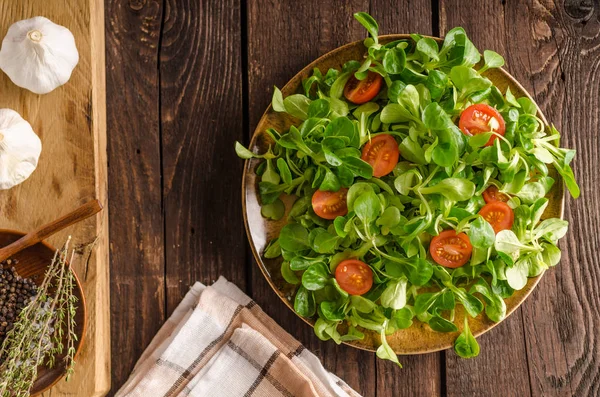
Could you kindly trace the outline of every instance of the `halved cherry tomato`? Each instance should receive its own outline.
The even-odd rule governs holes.
[[[492,131],[503,136],[505,133],[505,121],[496,109],[486,104],[476,104],[470,106],[462,112],[459,122],[459,127],[465,135],[470,136]],[[498,137],[493,134],[485,145],[486,146],[491,146]]]
[[[489,222],[496,233],[497,233],[503,230],[511,229],[514,221],[514,211],[504,202],[497,201],[486,204],[479,212],[479,213],[485,220]]]
[[[381,75],[375,72],[369,71],[367,77],[362,80],[358,80],[353,74],[346,84],[344,90],[344,96],[351,102],[355,104],[362,104],[370,101],[378,94],[381,88],[383,79]]]
[[[336,192],[333,192],[318,190],[313,194],[312,201],[312,206],[315,213],[320,217],[324,219],[332,220],[339,216],[345,215],[348,211],[346,199],[348,189],[343,188]]]
[[[355,259],[349,259],[343,261],[336,266],[335,275],[336,280],[342,289],[352,295],[360,295],[364,294],[370,290],[373,284],[373,273],[369,266],[363,262]]]
[[[392,136],[387,134],[383,134],[381,135],[377,135],[363,146],[361,159],[370,164],[373,168],[373,177],[381,177],[390,174],[398,162],[400,153],[398,144]]]
[[[497,202],[497,201],[504,202],[508,202],[510,199],[510,197],[504,193],[500,192],[498,188],[494,185],[490,185],[483,193],[482,196],[486,203]]]
[[[450,229],[443,231],[432,239],[429,248],[430,253],[435,262],[445,267],[452,268],[461,267],[469,261],[472,251],[472,246],[468,237],[465,233],[456,234],[455,230]]]

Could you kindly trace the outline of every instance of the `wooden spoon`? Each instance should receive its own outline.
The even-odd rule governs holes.
[[[4,261],[24,249],[34,245],[44,240],[67,227],[84,220],[100,212],[103,208],[102,204],[97,200],[92,200],[64,216],[52,222],[42,226],[24,236],[10,245],[0,249],[0,262]]]

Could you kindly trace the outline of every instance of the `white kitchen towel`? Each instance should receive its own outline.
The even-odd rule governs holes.
[[[324,369],[317,357],[307,350],[272,319],[254,302],[233,284],[222,277],[210,287],[196,283],[160,330],[137,363],[129,379],[117,393],[116,397],[193,396],[217,396],[221,397],[252,396],[264,397],[295,396],[343,396],[356,397],[360,395],[338,377]]]

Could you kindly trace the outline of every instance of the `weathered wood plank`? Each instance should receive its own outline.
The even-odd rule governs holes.
[[[547,118],[563,131],[563,144],[579,151],[574,167],[586,201],[585,209],[577,202],[567,199],[565,217],[572,223],[568,236],[561,244],[563,259],[557,268],[548,272],[536,290],[515,316],[522,315],[526,352],[516,353],[522,344],[519,338],[514,337],[495,339],[493,343],[499,346],[511,346],[501,354],[487,358],[473,377],[485,382],[485,387],[503,393],[523,383],[506,374],[521,374],[526,367],[530,378],[530,390],[520,390],[533,395],[598,395],[598,358],[597,335],[599,296],[588,292],[598,277],[598,260],[595,254],[600,243],[597,236],[598,220],[585,215],[598,212],[597,173],[583,171],[598,168],[598,138],[596,132],[600,124],[597,109],[599,86],[598,73],[599,25],[597,19],[598,11],[592,6],[558,2],[510,2],[493,7],[479,3],[459,9],[457,3],[443,1],[440,13],[447,29],[458,24],[465,26],[480,49],[487,45],[503,54],[507,60],[508,68],[534,96]],[[452,390],[463,393],[468,390],[469,381],[451,383],[451,373],[448,369],[449,396]],[[504,364],[506,368],[499,368],[504,378],[485,376],[485,372]],[[521,363],[527,359],[528,367]],[[490,337],[496,334],[495,330],[490,333]]]
[[[520,311],[479,339],[483,351],[477,359],[461,360],[452,352],[431,355],[401,357],[405,369],[375,360],[374,354],[318,341],[312,330],[279,302],[253,262],[246,278],[243,229],[239,201],[241,163],[230,148],[233,141],[250,138],[241,132],[247,127],[251,133],[270,100],[273,85],[281,86],[311,60],[342,44],[365,36],[362,27],[352,19],[352,12],[367,10],[379,21],[382,33],[435,32],[430,1],[401,6],[386,1],[318,2],[247,2],[247,70],[242,70],[242,10],[237,2],[174,2],[164,5],[165,30],[160,49],[161,1],[121,3],[107,0],[107,14],[110,180],[113,271],[113,328],[113,384],[119,385],[168,312],[172,310],[193,281],[212,282],[220,273],[251,291],[257,303],[324,361],[326,367],[341,376],[364,395],[438,395],[505,394],[526,395],[595,395],[599,394],[598,311],[600,297],[596,292],[599,263],[594,254],[600,248],[598,219],[588,216],[599,211],[598,173],[584,171],[599,168],[598,62],[599,38],[598,10],[577,4],[529,1],[487,4],[440,0],[441,34],[457,25],[464,26],[479,49],[492,48],[505,56],[508,68],[535,97],[547,117],[564,131],[564,144],[578,149],[575,169],[587,204],[584,209],[580,202],[567,201],[566,216],[572,224],[561,264],[548,273]],[[243,125],[241,74],[247,73],[247,125]],[[168,306],[164,307],[164,254],[167,258]],[[447,389],[440,383],[440,367],[446,362]],[[165,218],[160,204],[162,171]],[[159,111],[158,83],[160,78],[162,97]],[[155,69],[160,51],[160,75]],[[159,148],[163,144],[162,170]]]
[[[107,76],[109,177],[111,245],[112,384],[114,393],[126,380],[138,358],[165,320],[164,248],[160,150],[158,73],[157,69],[162,15],[162,1],[130,2],[106,0]]]
[[[369,12],[378,22],[380,29],[380,34],[415,33],[430,35],[438,29],[438,20],[433,21],[433,15],[432,2],[425,0],[418,0],[410,3],[402,4],[389,0],[371,0]]]
[[[240,5],[238,1],[177,1],[166,2],[164,26],[160,49],[160,75],[163,166],[163,191],[165,218],[167,302],[167,313],[172,312],[192,284],[197,280],[209,285],[221,274],[240,287],[245,289],[246,261],[245,238],[242,218],[240,193],[242,166],[233,149],[234,140],[243,140]]]
[[[442,385],[441,362],[441,353],[431,353],[433,354],[399,357],[404,368],[401,369],[389,362],[377,360],[377,396],[397,396],[400,390],[403,395],[418,396],[433,396],[441,394]],[[430,1],[418,1],[403,5],[387,0],[371,0],[370,13],[378,22],[380,29],[380,34],[405,33],[418,33],[428,35],[432,35],[437,28],[437,20],[432,26],[432,9]]]
[[[334,1],[325,3],[313,0],[301,2],[286,1],[280,2],[272,2],[248,1],[247,12],[248,38],[248,83],[249,129],[251,134],[262,114],[270,102],[274,84],[281,87],[300,70],[319,56],[343,44],[363,37],[363,28],[353,20],[352,13],[361,10],[368,10],[368,3],[364,1]],[[363,395],[373,396],[377,393],[375,383],[376,371],[374,354],[358,350],[344,345],[338,346],[331,342],[323,343],[314,335],[314,331],[281,303],[264,278],[256,263],[252,261],[250,269],[252,276],[252,296],[262,306],[264,310],[322,360],[326,368],[344,379]]]
[[[600,92],[600,39],[599,4],[566,1],[530,2],[525,9],[514,4],[507,4],[507,19],[519,18],[525,29],[520,30],[520,43],[529,49],[529,60],[534,92],[540,106],[548,117],[563,134],[562,145],[577,149],[577,156],[573,166],[582,191],[582,197],[578,200],[567,199],[565,217],[570,223],[569,233],[561,244],[563,259],[557,267],[549,272],[523,308],[532,392],[534,396],[596,395],[600,393],[600,358],[598,329],[600,325],[600,295],[596,289],[600,276],[600,262],[597,255],[600,245],[600,239],[597,232],[600,228],[599,220],[596,215],[600,209],[600,196],[598,189],[600,177],[596,171],[600,167],[598,131],[600,127],[600,115],[598,111]]]
[[[448,396],[482,395],[491,396],[530,396],[530,390],[526,349],[523,333],[523,324],[520,311],[519,310],[493,329],[478,338],[481,350],[480,355],[473,359],[463,359],[457,356],[453,350],[446,351],[446,391]]]
[[[339,0],[325,3],[311,0],[306,2],[282,1],[267,2],[252,0],[247,4],[248,52],[248,84],[250,133],[252,133],[264,111],[270,103],[274,85],[281,87],[305,66],[320,56],[342,45],[365,37],[363,27],[353,19],[353,13],[360,11],[368,11],[369,5],[367,1],[355,0],[348,2]]]
[[[401,356],[400,361],[404,367],[401,369],[393,362],[377,360],[377,377],[376,381],[377,389],[377,396],[417,396],[428,397],[441,395],[442,385],[440,353],[433,353],[422,355]]]
[[[415,31],[431,34],[431,15],[429,2],[419,2],[411,7],[399,7],[392,2],[333,2],[325,4],[311,1],[298,4],[290,2],[267,4],[253,1],[248,3],[248,83],[249,121],[251,133],[270,100],[273,85],[282,86],[297,72],[317,57],[343,44],[366,37],[363,27],[353,19],[352,14],[358,11],[370,11],[379,22],[382,34]],[[282,306],[271,291],[259,270],[253,262],[252,273],[252,295],[264,309],[289,331],[299,338],[309,348],[316,352],[323,361],[326,367],[341,376],[364,395],[394,395],[399,389],[410,395],[425,395],[440,394],[440,372],[439,355],[404,357],[403,362],[408,363],[403,371],[387,363],[378,363],[373,353],[357,351],[351,348],[318,341],[312,330],[288,310],[281,311]],[[428,373],[432,380],[430,384],[412,382],[420,373]]]
[[[446,387],[448,396],[484,394],[489,395],[530,395],[530,384],[527,368],[527,357],[521,309],[518,309],[514,314],[487,334],[480,338],[481,352],[477,359],[463,360],[452,351],[446,352]],[[466,6],[462,1],[444,0],[440,2],[440,31],[442,35],[455,26],[462,26],[479,50],[490,49],[496,51],[505,57],[507,70],[521,82],[528,91],[533,92],[528,56],[530,49],[520,41],[519,45],[513,40],[509,40],[510,34],[516,34],[526,28],[521,18],[514,20],[509,18],[502,4],[498,2],[493,6],[479,2],[474,2]]]

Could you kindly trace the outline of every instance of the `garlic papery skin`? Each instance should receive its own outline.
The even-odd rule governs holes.
[[[6,190],[25,181],[33,172],[37,168],[38,161],[42,148],[41,140],[35,133],[29,123],[21,117],[19,113],[10,109],[0,109],[0,190]]]
[[[29,90],[37,94],[43,94],[48,93],[67,82],[79,60],[79,55],[75,43],[74,37],[70,30],[60,25],[56,24],[44,17],[40,16],[17,22],[10,26],[0,48],[0,67],[16,85]]]

